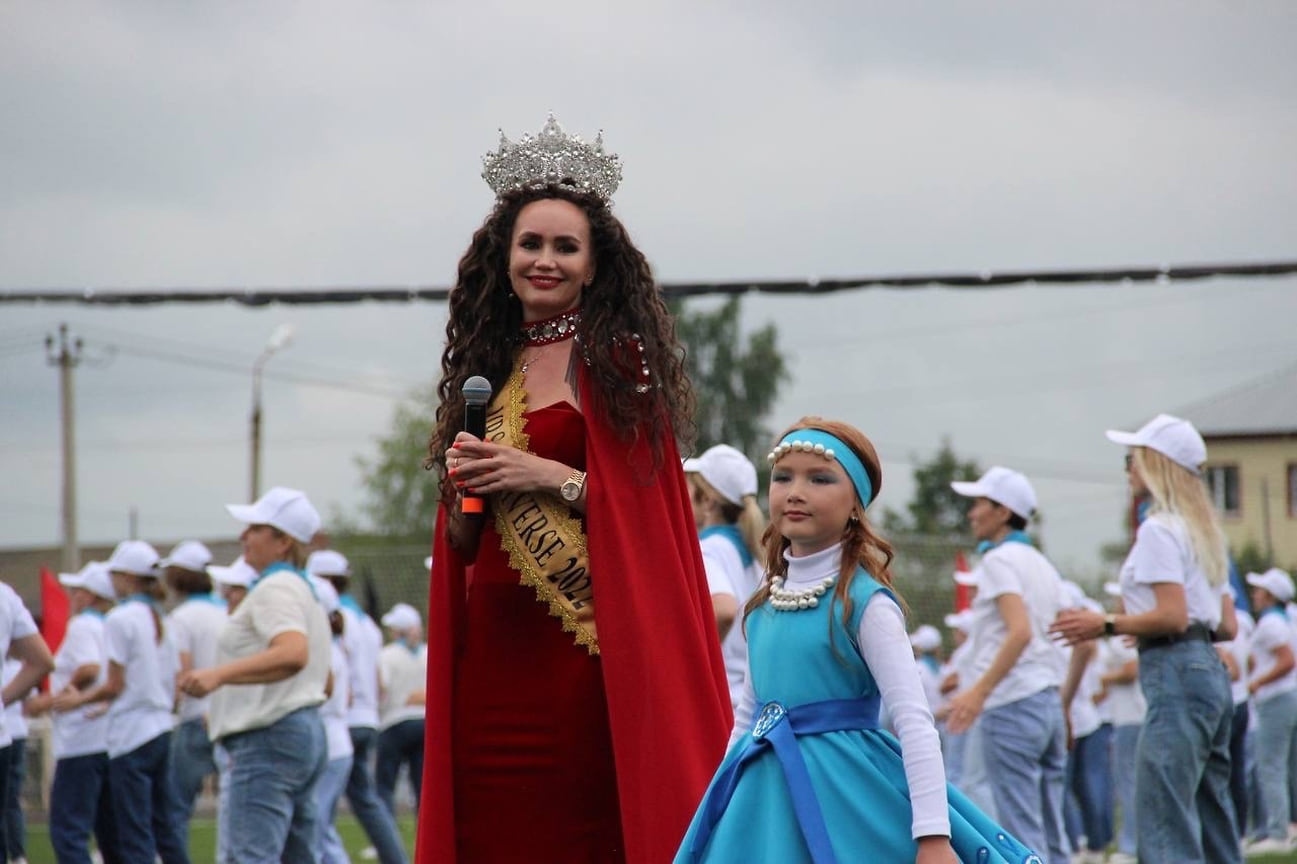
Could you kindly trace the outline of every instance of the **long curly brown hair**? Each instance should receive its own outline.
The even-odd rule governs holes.
[[[690,448],[694,434],[694,394],[684,371],[683,351],[676,338],[673,318],[662,300],[645,256],[634,246],[625,228],[600,198],[554,184],[543,189],[509,192],[500,197],[459,262],[456,284],[451,293],[435,425],[430,437],[424,467],[438,471],[443,500],[454,496],[445,472],[444,453],[464,423],[464,406],[460,391],[466,378],[482,374],[497,392],[511,375],[523,311],[511,288],[508,267],[514,225],[521,208],[540,199],[561,198],[581,208],[589,220],[595,267],[594,281],[583,290],[582,317],[577,329],[578,346],[590,377],[596,404],[585,409],[601,411],[606,421],[629,443],[647,433],[658,466],[662,461],[666,436],[674,435],[682,449]],[[644,382],[639,358],[648,365],[650,389],[642,394],[635,386]]]
[[[842,607],[842,623],[849,631],[854,605],[849,591],[858,567],[862,567],[878,582],[891,590],[904,611],[904,602],[894,587],[890,566],[895,555],[892,546],[874,531],[865,514],[869,502],[862,502],[857,498],[848,521],[843,530],[840,572],[834,591],[834,601]],[[792,432],[805,429],[815,429],[832,435],[847,444],[861,461],[870,480],[875,499],[882,487],[881,463],[872,442],[856,428],[845,423],[808,415],[799,420],[782,433],[775,441],[781,441]],[[791,543],[777,530],[777,526],[772,520],[763,537],[768,575],[745,606],[744,620],[768,600],[771,578],[786,576],[788,565],[783,553]]]

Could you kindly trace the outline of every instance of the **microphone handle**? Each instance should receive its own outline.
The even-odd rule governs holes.
[[[486,404],[466,404],[464,430],[479,439],[485,439],[486,415]],[[482,497],[469,491],[465,491],[461,497],[461,510],[464,515],[471,518],[480,519],[484,516],[485,508],[485,503]]]

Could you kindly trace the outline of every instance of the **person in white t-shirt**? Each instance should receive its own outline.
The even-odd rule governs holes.
[[[1062,581],[1057,571],[1024,531],[1036,505],[1036,495],[1027,478],[1017,471],[995,465],[975,482],[952,482],[955,493],[974,499],[967,518],[982,554],[977,598],[974,604],[974,677],[949,701],[948,730],[962,733],[980,718],[983,753],[998,816],[1003,827],[1050,862],[1065,862],[1068,851],[1063,816],[1066,752],[1065,717],[1059,690],[1062,674],[1058,652],[1047,634],[1061,604]]]
[[[1265,820],[1260,837],[1279,841],[1265,846],[1288,845],[1288,819],[1290,810],[1288,769],[1293,748],[1297,746],[1297,668],[1292,649],[1293,629],[1284,606],[1295,594],[1290,575],[1276,567],[1261,574],[1249,573],[1245,580],[1251,588],[1252,607],[1258,613],[1251,643],[1253,673],[1248,685],[1256,715],[1256,737],[1257,771]],[[1264,843],[1264,839],[1248,848],[1253,850]]]
[[[1105,851],[1113,836],[1112,777],[1110,762],[1111,724],[1105,724],[1095,698],[1100,691],[1102,646],[1090,641],[1074,647],[1063,645],[1058,646],[1066,658],[1068,671],[1061,693],[1068,718],[1071,739],[1067,764],[1067,786],[1071,796],[1065,806],[1064,814],[1070,842],[1076,851],[1071,864],[1103,864]],[[1077,583],[1064,581],[1064,608],[1082,608],[1102,613],[1102,606],[1087,596]]]
[[[1228,673],[1211,643],[1232,639],[1237,628],[1232,598],[1221,590],[1229,576],[1226,543],[1200,472],[1208,452],[1201,436],[1188,421],[1161,414],[1136,432],[1108,431],[1107,438],[1130,448],[1126,462],[1133,495],[1150,495],[1153,502],[1120,573],[1124,614],[1069,610],[1061,614],[1051,630],[1072,644],[1109,635],[1133,635],[1139,639],[1139,679],[1148,704],[1136,756],[1137,839],[1140,860],[1176,862],[1207,861],[1223,864],[1242,861],[1230,791],[1229,743],[1233,712]]]
[[[424,642],[422,620],[417,610],[408,604],[397,602],[381,620],[393,638],[380,652],[380,676],[382,700],[380,704],[380,729],[377,748],[375,779],[380,797],[395,818],[395,791],[401,766],[406,768],[417,808],[420,799],[423,761],[427,648]]]
[[[1138,682],[1138,654],[1133,645],[1129,645],[1124,637],[1110,637],[1102,640],[1098,656],[1101,673],[1099,694],[1113,728],[1113,745],[1112,749],[1113,783],[1117,806],[1121,815],[1116,851],[1109,859],[1110,864],[1136,864],[1137,847],[1135,829],[1136,819],[1135,776],[1136,746],[1146,712],[1146,703]],[[1114,605],[1117,613],[1122,612],[1120,583],[1110,582],[1104,584],[1104,591]]]
[[[227,618],[225,604],[212,593],[212,581],[205,569],[211,564],[211,553],[204,544],[196,541],[186,541],[179,544],[159,563],[167,589],[179,601],[166,618],[166,626],[178,654],[180,675],[192,669],[207,668],[215,664],[218,639]],[[216,772],[212,745],[207,730],[208,698],[195,699],[179,693],[176,728],[172,740],[173,780],[185,811],[182,823],[182,836],[187,844],[189,824],[204,778]]]
[[[58,862],[90,862],[89,839],[93,832],[100,855],[105,862],[121,862],[108,779],[107,718],[101,706],[59,713],[50,711],[56,694],[93,689],[107,679],[108,664],[103,618],[114,606],[115,593],[107,566],[102,562],[90,562],[77,573],[60,573],[59,582],[68,588],[71,616],[55,659],[48,693],[40,694],[28,701],[28,712],[35,717],[50,712],[52,721],[51,745],[55,764],[49,795],[49,828],[51,844]]]
[[[0,697],[0,801],[5,800],[12,748],[10,732],[4,720],[3,706],[21,701],[53,667],[53,661],[31,615],[16,592],[6,583],[0,581],[0,658],[13,658],[22,665],[4,685]],[[3,818],[0,821],[0,861],[7,859],[8,840]]]
[[[182,839],[183,808],[172,782],[170,754],[177,661],[158,603],[157,566],[159,558],[153,547],[143,541],[128,540],[118,544],[107,563],[119,603],[105,618],[108,665],[107,679],[93,690],[74,692],[66,691],[55,696],[54,710],[70,711],[107,701],[109,777],[120,851],[126,861],[151,861],[156,854],[166,864],[189,861],[187,846]]]
[[[332,637],[330,659],[330,687],[327,699],[320,709],[326,740],[326,766],[317,784],[316,795],[319,812],[318,848],[320,864],[347,864],[349,859],[335,825],[336,808],[350,773],[353,751],[347,720],[348,703],[350,699],[348,661],[342,642],[344,623],[336,590],[327,580],[312,577],[319,601],[329,620]]]
[[[179,689],[195,699],[213,693],[208,712],[210,737],[222,745],[230,760],[228,793],[219,819],[225,854],[236,862],[314,861],[319,834],[315,787],[326,761],[325,735],[318,708],[324,702],[330,662],[330,626],[304,569],[305,548],[320,528],[320,516],[301,491],[276,486],[251,505],[226,505],[230,515],[246,526],[240,537],[245,562],[260,574],[221,631],[216,665],[183,673]]]
[[[683,467],[689,487],[696,526],[699,530],[700,548],[721,644],[732,706],[736,706],[747,674],[747,645],[743,626],[736,623],[739,613],[754,593],[764,571],[762,539],[767,524],[757,499],[758,479],[754,464],[736,448],[722,444],[711,447],[698,457],[685,460]]]

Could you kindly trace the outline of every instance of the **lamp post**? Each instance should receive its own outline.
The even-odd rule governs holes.
[[[259,497],[261,428],[261,384],[263,367],[270,357],[290,344],[295,333],[295,326],[286,323],[278,326],[273,332],[263,350],[253,364],[253,389],[252,393],[250,475],[250,501],[255,501]]]

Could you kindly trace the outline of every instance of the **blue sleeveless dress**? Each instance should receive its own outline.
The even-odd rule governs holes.
[[[677,864],[700,862],[741,862],[745,864],[829,864],[833,862],[913,862],[917,849],[911,835],[912,813],[899,742],[877,726],[879,690],[861,655],[856,634],[866,605],[875,591],[890,592],[860,569],[850,585],[853,608],[849,629],[843,626],[840,604],[827,593],[816,608],[778,613],[768,603],[747,618],[750,673],[758,700],[753,729],[730,749],[712,782],[675,858]],[[985,864],[1027,864],[1041,860],[991,820],[957,790],[948,785],[952,846],[961,862]]]

